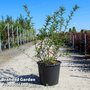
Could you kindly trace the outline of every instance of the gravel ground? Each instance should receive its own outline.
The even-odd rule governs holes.
[[[40,84],[38,70],[37,60],[38,61],[34,56],[35,54],[35,47],[32,42],[21,46],[18,48],[7,50],[0,53],[0,90],[43,90],[41,89],[46,90],[90,90],[90,59],[85,57],[84,55],[81,55],[73,50],[66,47],[61,49],[59,53],[64,53],[62,52],[70,51],[70,56],[62,56],[58,58],[62,63],[61,62],[60,70],[59,83],[57,85],[51,86],[44,86]],[[29,79],[29,78],[33,80],[31,81],[28,82],[27,79]],[[18,81],[18,79],[19,78],[22,80]],[[17,84],[20,83],[22,84]],[[24,81],[25,80],[27,81]]]

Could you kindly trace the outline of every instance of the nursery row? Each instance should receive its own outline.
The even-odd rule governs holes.
[[[0,34],[0,51],[1,51],[8,48],[9,49],[12,47],[18,46],[31,41],[35,39],[35,33],[30,30],[26,30],[21,28],[20,29],[17,25],[14,29],[12,24],[10,28],[9,24],[8,22],[4,29],[7,29],[3,31],[5,32],[1,33]]]
[[[65,35],[69,38],[66,40],[66,44],[71,47],[81,52],[82,54],[84,51],[85,54],[90,52],[90,33],[84,32],[85,33],[79,32],[81,33],[69,33]]]

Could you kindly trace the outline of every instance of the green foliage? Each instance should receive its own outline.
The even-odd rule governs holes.
[[[72,33],[72,31],[70,27],[69,29],[69,33]]]
[[[67,56],[68,54],[70,57],[69,51],[68,51],[65,53],[62,54]]]
[[[81,7],[77,6],[77,4],[76,4],[73,9],[70,13],[70,15],[68,15],[68,18],[70,19],[66,19],[66,21],[65,30],[64,31],[66,30],[68,25],[69,25],[70,20],[72,20],[72,16],[73,16],[75,11],[79,8]]]
[[[7,19],[6,17],[5,23],[9,23],[10,25],[15,23],[14,22],[12,19],[12,16],[6,15]]]
[[[87,31],[90,33],[90,30]]]
[[[84,29],[81,29],[81,32],[84,33]]]
[[[47,83],[46,86],[49,86]]]
[[[76,33],[76,31],[75,27],[73,27],[72,32],[75,33]]]
[[[17,44],[16,43],[12,43],[11,46],[12,47],[16,48],[17,46]]]
[[[37,35],[39,40],[41,41],[35,45],[37,53],[37,56],[42,60],[43,60],[44,63],[54,60],[55,60],[56,57],[58,57],[58,53],[59,49],[61,46],[65,46],[65,39],[66,41],[65,33],[64,33],[67,28],[67,27],[69,24],[70,20],[71,20],[74,13],[79,7],[80,6],[75,5],[73,9],[70,13],[70,15],[68,15],[69,19],[65,19],[63,16],[63,13],[64,15],[66,9],[65,8],[64,6],[61,6],[58,11],[54,12],[53,16],[46,15],[46,20],[44,21],[46,21],[44,25],[44,28],[39,29],[39,34]],[[65,27],[65,28],[62,32],[62,28]],[[65,55],[68,55],[67,51]],[[53,54],[53,57],[50,55]],[[48,51],[48,52],[46,51],[47,49]],[[65,23],[66,20],[66,25]],[[43,59],[42,57],[43,55]],[[75,30],[74,31],[75,33]]]
[[[37,29],[39,30],[38,39],[40,40],[44,40],[45,37],[47,37],[47,31],[46,33],[45,29],[41,28],[42,29]]]
[[[27,5],[23,5],[24,8],[27,14],[27,17],[23,18],[25,17],[21,14],[20,15],[14,22],[14,19],[12,19],[12,16],[6,15],[6,17],[5,21],[3,16],[1,16],[2,20],[0,22],[0,28],[1,38],[2,40],[6,40],[7,38],[7,26],[6,26],[8,22],[9,24],[10,34],[11,32],[11,26],[13,23],[13,29],[15,38],[17,36],[17,32],[16,28],[18,25],[18,29],[21,28],[21,35],[24,31],[25,30],[31,31],[30,32],[31,34],[30,35],[32,40],[34,40],[36,35],[36,30],[34,28],[34,24],[35,23],[31,22],[32,17],[30,15],[30,11],[28,9]],[[18,30],[18,35],[20,35],[20,30]],[[27,37],[29,36],[27,35],[26,35]]]
[[[25,25],[26,23],[26,27],[24,28],[31,29],[32,26],[33,28],[34,23],[31,23],[31,19],[34,18],[30,16],[30,11],[28,11],[28,8],[26,4],[24,5],[23,5],[25,12],[26,10],[27,16],[29,19],[29,21],[26,17],[25,19],[26,21]]]

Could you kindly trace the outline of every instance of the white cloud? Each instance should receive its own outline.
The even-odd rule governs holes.
[[[74,24],[76,24],[75,22]]]

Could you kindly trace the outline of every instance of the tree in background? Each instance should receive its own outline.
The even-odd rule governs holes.
[[[7,29],[6,24],[9,23],[9,29],[11,34],[12,34],[11,30],[12,32],[11,27],[12,23],[13,25],[13,30],[18,26],[20,29],[21,27],[21,34],[24,28],[24,30],[28,30],[32,33],[30,34],[34,34],[32,36],[34,35],[35,37],[36,31],[34,28],[34,23],[30,21],[32,20],[30,19],[34,18],[30,16],[30,12],[27,7],[27,5],[23,5],[24,8],[27,14],[27,17],[23,18],[25,17],[21,14],[20,15],[14,22],[14,19],[12,19],[12,16],[6,15],[6,19],[4,21],[4,17],[2,16],[1,15],[2,19],[0,22],[0,27],[1,39],[4,40],[6,39],[7,33]],[[14,33],[15,37],[17,35],[17,31],[15,29]],[[6,27],[6,28],[5,29],[5,27]],[[20,34],[20,33],[19,32],[19,34]]]
[[[81,32],[84,33],[84,29],[81,29]]]
[[[76,31],[75,27],[73,27],[72,32],[75,33],[76,33]]]
[[[9,23],[10,25],[13,24],[14,24],[14,20],[12,20],[12,16],[6,15],[7,17],[5,21],[5,23]]]
[[[69,33],[72,33],[72,31],[70,27],[69,29]]]

